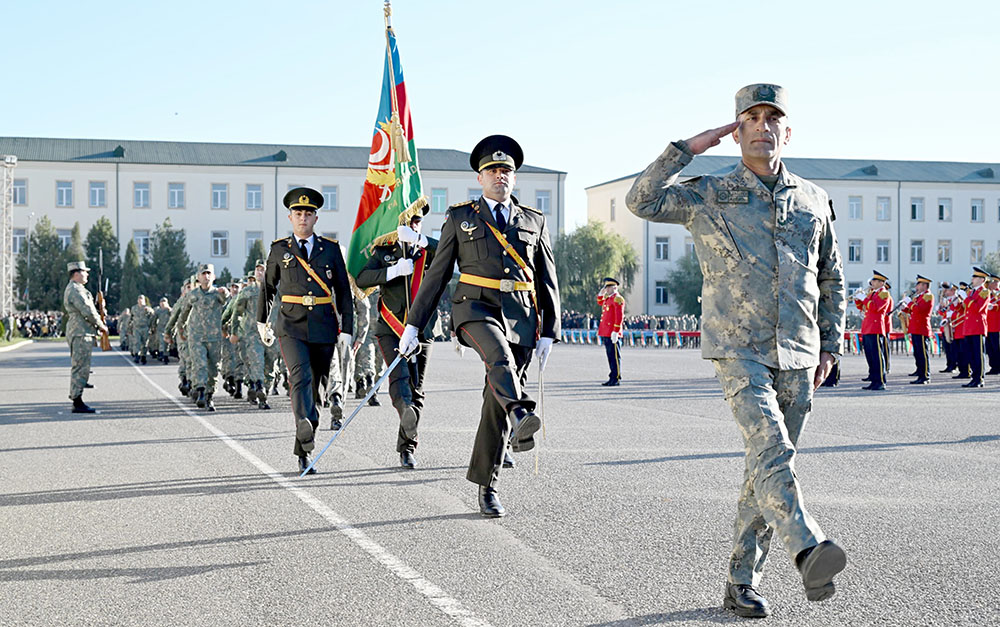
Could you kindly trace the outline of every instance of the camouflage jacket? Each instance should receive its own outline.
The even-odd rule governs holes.
[[[251,283],[240,290],[233,304],[233,321],[231,325],[232,332],[243,338],[257,336],[257,318],[260,288],[257,284]]]
[[[65,334],[67,338],[93,336],[100,325],[100,316],[95,306],[92,296],[83,285],[71,280],[64,291],[63,306],[67,314],[67,321]]]
[[[223,309],[221,317],[221,330],[227,334],[238,334],[238,328],[234,319],[235,305],[239,295],[239,291],[236,295],[231,295],[227,296]]]
[[[133,331],[144,330],[148,330],[152,324],[155,313],[153,309],[147,306],[145,307],[139,307],[137,306],[133,308],[131,319]]]
[[[154,311],[154,317],[150,329],[150,334],[162,334],[162,332],[165,327],[171,313],[171,308],[169,307],[158,306]]]
[[[189,341],[195,342],[222,341],[221,321],[223,309],[228,297],[219,293],[215,287],[211,287],[206,291],[200,287],[196,287],[187,294],[183,304],[179,303],[174,310],[180,310],[179,315],[181,321],[187,316],[186,332]]]
[[[835,218],[830,200],[821,188],[788,172],[782,164],[773,193],[741,162],[724,176],[702,176],[677,184],[678,174],[693,158],[683,141],[671,144],[636,180],[626,197],[627,206],[638,217],[652,221],[683,224],[691,234],[704,279],[702,291],[702,352],[705,359],[730,358],[751,360],[781,370],[810,368],[818,365],[820,351],[838,354],[842,351],[846,304],[842,262],[832,222]]]

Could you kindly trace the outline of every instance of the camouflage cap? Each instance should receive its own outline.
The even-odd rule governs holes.
[[[764,104],[772,106],[779,110],[783,115],[788,115],[786,90],[781,86],[773,84],[751,84],[740,89],[735,95],[736,113],[737,117],[742,113],[757,105]]]
[[[255,263],[255,267],[266,267],[265,261],[261,259],[257,259]],[[252,275],[254,273],[250,273],[252,277]]]
[[[90,268],[86,264],[86,262],[81,260],[82,261],[72,261],[67,264],[67,271],[71,273],[75,271],[90,271]]]
[[[256,275],[254,271],[250,271],[246,277],[247,282],[248,281],[256,281]]]
[[[215,273],[214,264],[208,263],[204,264],[199,265],[198,275],[208,272]]]

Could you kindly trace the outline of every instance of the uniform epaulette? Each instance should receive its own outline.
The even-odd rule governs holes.
[[[619,295],[616,295],[615,298],[615,302],[618,304],[622,304],[624,303],[624,299]]]
[[[452,204],[450,208],[456,208],[473,205],[476,201],[470,200],[462,202],[453,205]]]
[[[315,234],[317,241],[327,241],[337,245],[338,241],[339,240]]]
[[[528,206],[524,205],[518,205],[519,208],[536,213],[540,215],[544,214],[539,210],[533,207]]]
[[[984,288],[980,290],[979,295],[981,297],[985,299],[989,296],[989,290]]]
[[[925,293],[923,298],[924,298],[925,301],[932,301],[934,297],[933,296],[933,295],[929,293]]]
[[[289,238],[285,237],[281,237],[283,238],[278,238],[272,241],[271,245],[273,246],[275,244],[279,242],[285,241]]]
[[[883,290],[879,292],[879,297],[884,300],[885,299],[889,298],[889,294],[887,290]]]

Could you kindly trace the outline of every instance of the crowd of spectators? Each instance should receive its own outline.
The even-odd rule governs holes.
[[[3,320],[3,340],[8,341],[15,337],[32,338],[59,337],[62,333],[62,312],[18,312],[6,316]]]
[[[700,316],[684,315],[675,316],[638,314],[624,317],[623,327],[627,329],[642,330],[683,331],[695,331],[700,330]],[[562,329],[598,329],[600,320],[599,316],[588,313],[583,313],[571,310],[567,310],[562,312]]]

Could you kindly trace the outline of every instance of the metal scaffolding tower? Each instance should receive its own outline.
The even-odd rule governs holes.
[[[2,179],[0,179],[0,316],[5,316],[14,312],[14,262],[13,239],[13,170],[17,164],[17,157],[12,155],[4,155],[2,163]]]

